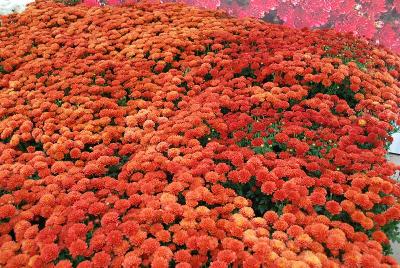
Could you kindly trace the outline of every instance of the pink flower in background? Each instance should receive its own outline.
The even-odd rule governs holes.
[[[372,38],[374,35],[376,31],[375,21],[360,15],[357,12],[354,11],[347,13],[343,20],[336,21],[334,24],[334,28],[339,31],[342,32],[353,32],[361,36],[367,37],[368,38]]]
[[[355,10],[356,4],[355,0],[344,0],[342,1],[337,1],[337,5],[336,8],[331,10],[331,15],[335,17],[336,16],[338,16],[346,14]]]
[[[241,0],[237,0],[230,3],[227,1],[223,1],[221,7],[225,10],[230,14],[239,17],[248,17],[261,18],[267,13],[271,10],[277,9],[278,4],[278,0],[251,0],[245,5],[240,5],[239,2]]]
[[[195,5],[203,8],[214,9],[220,6],[220,0],[204,0],[202,1],[193,1]]]
[[[96,0],[86,0],[82,2],[85,4],[91,6],[98,6],[99,4],[100,3]]]
[[[395,51],[400,52],[400,33],[395,31],[392,25],[388,24],[386,24],[377,36],[380,44],[381,44]]]
[[[313,0],[309,0],[297,1],[293,0],[280,4],[277,9],[277,13],[278,17],[284,21],[286,25],[297,28],[310,27],[308,28],[321,26],[328,22],[330,15],[330,11],[331,7],[327,1]]]
[[[254,15],[259,15],[256,17],[261,17],[265,14],[263,13],[267,13],[271,10],[276,9],[279,3],[278,4],[278,0],[251,0],[249,5],[249,9],[255,10],[250,13],[254,13]]]
[[[374,19],[379,19],[380,15],[383,13],[387,11],[387,6],[386,8],[385,0],[360,0],[360,5],[359,12],[364,16]]]
[[[394,0],[393,5],[397,12],[400,13],[400,0]]]

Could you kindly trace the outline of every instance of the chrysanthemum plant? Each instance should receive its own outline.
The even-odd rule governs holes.
[[[399,123],[400,83],[400,56],[348,34],[339,34],[331,30],[316,31],[291,29],[250,19],[233,19],[221,11],[205,11],[179,4],[161,4],[141,3],[133,6],[96,8],[82,5],[70,7],[48,0],[40,0],[24,13],[3,18],[0,36],[0,266],[9,267],[309,267],[396,267],[397,263],[390,255],[389,240],[398,237],[397,223],[400,219],[400,184],[391,177],[398,168],[386,160],[386,149],[391,140],[390,134]]]

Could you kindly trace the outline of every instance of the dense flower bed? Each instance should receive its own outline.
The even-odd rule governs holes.
[[[384,158],[395,122],[399,123],[400,83],[400,59],[386,50],[377,48],[348,34],[338,34],[331,30],[296,30],[251,19],[234,20],[221,11],[206,11],[178,4],[143,4],[127,7],[90,8],[85,6],[66,7],[48,0],[40,0],[21,14],[4,17],[0,30],[0,267],[11,267],[220,267],[398,267],[394,259],[386,255],[390,250],[388,239],[399,235],[394,223],[400,220],[400,185],[390,178],[396,168]]]
[[[288,26],[299,28],[305,27],[314,28],[333,28],[342,32],[347,32],[351,31],[365,37],[370,38],[400,54],[400,0],[288,0],[157,0],[161,2],[181,2],[200,7],[212,9],[220,8],[227,11],[229,14],[241,17],[252,17],[261,18],[267,22],[281,23]],[[83,2],[89,5],[120,5],[120,4],[137,2],[143,0],[83,0]],[[62,0],[60,1],[77,2],[80,0]]]

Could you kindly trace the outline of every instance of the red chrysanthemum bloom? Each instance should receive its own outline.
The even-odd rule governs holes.
[[[264,145],[264,140],[261,138],[256,138],[251,141],[251,145],[256,147]]]
[[[93,266],[92,262],[91,262],[87,260],[84,260],[86,261],[80,262],[77,266],[77,268],[93,268]]]
[[[121,231],[117,230],[113,230],[109,232],[106,239],[107,243],[112,246],[117,246],[121,244],[122,240],[122,235]]]
[[[260,262],[256,257],[252,256],[248,256],[243,262],[243,268],[249,268],[260,267]]]
[[[71,261],[67,260],[63,260],[59,262],[58,262],[56,266],[54,267],[59,268],[71,268],[73,267]]]
[[[294,237],[296,237],[302,234],[303,232],[304,234],[304,231],[302,227],[298,225],[291,225],[287,230],[286,232],[291,236]]]
[[[333,215],[335,215],[339,214],[342,210],[342,208],[339,203],[333,200],[329,200],[331,201],[326,202],[325,207],[327,211]]]
[[[225,268],[229,267],[228,265],[229,263],[219,260],[218,260],[211,262],[209,267],[212,268],[217,268],[222,267],[220,268]]]
[[[326,196],[325,194],[320,192],[315,192],[315,191],[310,195],[310,199],[314,205],[324,205],[326,201]]]
[[[219,181],[223,181],[222,176],[216,172],[210,171],[205,174],[205,180],[211,183],[217,183]]]
[[[244,246],[242,242],[238,240],[231,238],[224,238],[222,241],[222,245],[224,249],[228,249],[233,251],[237,253],[242,251],[244,250]]]
[[[278,201],[282,201],[286,199],[287,198],[289,194],[288,191],[281,189],[279,189],[275,191],[273,195],[274,199]]]
[[[160,244],[156,239],[152,238],[147,238],[149,239],[144,240],[142,244],[141,243],[141,248],[145,253],[149,254],[154,252],[160,245]]]
[[[376,231],[372,233],[372,238],[381,244],[385,244],[389,243],[389,240],[385,233],[381,231]]]
[[[180,250],[176,251],[174,255],[174,259],[178,262],[189,262],[191,257],[190,250]]]
[[[161,268],[165,268],[169,267],[169,261],[166,259],[160,256],[158,256],[154,258],[153,259],[151,262],[151,267],[154,268],[152,267],[156,268],[160,267]]]
[[[306,225],[305,231],[311,235],[315,240],[320,242],[325,241],[328,234],[329,227],[327,225],[320,223],[315,223],[307,226]]]
[[[277,188],[276,183],[272,181],[268,181],[264,182],[261,186],[261,191],[266,194],[269,195],[271,195]]]
[[[174,267],[179,268],[191,268],[192,266],[190,263],[186,262],[182,262],[175,265],[177,266]]]
[[[348,200],[345,200],[340,203],[340,204],[343,210],[350,214],[355,211],[355,204],[352,202]]]
[[[86,242],[80,239],[77,240],[72,242],[70,246],[68,248],[70,253],[73,258],[75,258],[80,255],[83,256],[87,255],[86,254],[87,246]]]
[[[9,204],[1,206],[0,207],[0,219],[8,218],[12,217],[16,213],[16,209],[13,205]]]
[[[379,266],[379,262],[377,258],[374,256],[370,254],[362,254],[361,257],[361,266],[366,268],[370,268],[377,267]]]
[[[42,247],[40,251],[40,255],[42,258],[44,262],[48,263],[54,260],[58,257],[59,251],[60,250],[57,244],[52,243],[54,244],[47,244]]]
[[[283,133],[279,133],[275,135],[275,140],[280,143],[284,143],[288,142],[289,138],[288,135],[287,135]]]
[[[279,217],[277,213],[273,211],[267,211],[263,216],[263,218],[268,222],[266,223],[271,224],[273,223],[279,219]]]
[[[274,229],[282,231],[286,230],[289,226],[287,222],[283,220],[278,220],[274,222],[273,225]]]
[[[94,267],[108,267],[111,261],[111,256],[105,252],[102,251],[97,253],[93,256],[92,260]]]
[[[357,210],[352,213],[351,214],[351,219],[356,222],[358,223],[362,223],[366,217],[363,213],[362,211]]]
[[[126,268],[133,267],[138,267],[142,262],[141,258],[140,258],[135,254],[132,252],[130,252],[126,254],[122,263],[122,267]]]
[[[105,214],[104,214],[101,220],[101,225],[105,227],[106,226],[115,227],[119,221],[119,214],[115,212],[109,212]]]
[[[343,249],[345,245],[346,241],[346,237],[344,232],[339,229],[333,229],[328,232],[328,236],[326,240],[326,244],[329,249],[332,250],[336,250]]]

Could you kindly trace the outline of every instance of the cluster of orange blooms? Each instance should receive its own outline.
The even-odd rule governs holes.
[[[338,34],[330,30],[296,30],[251,19],[234,19],[219,11],[207,11],[179,4],[155,4],[145,3],[120,7],[67,7],[49,0],[39,0],[21,14],[3,17],[0,31],[0,267],[179,267],[297,267],[400,267],[393,258],[384,254],[394,225],[400,218],[400,185],[390,177],[397,168],[385,159],[386,149],[391,140],[390,133],[399,122],[400,82],[400,57],[347,34]]]

